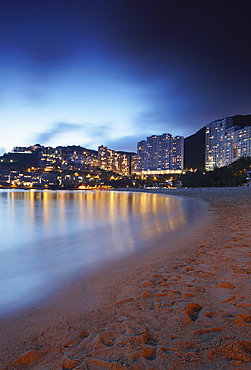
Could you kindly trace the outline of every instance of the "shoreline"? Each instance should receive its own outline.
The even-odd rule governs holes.
[[[251,359],[250,325],[251,319],[251,303],[248,292],[249,273],[251,275],[250,226],[250,188],[210,188],[208,189],[175,189],[152,192],[176,196],[188,197],[210,203],[207,213],[200,221],[204,225],[202,230],[199,224],[185,235],[175,235],[169,242],[173,247],[167,250],[164,243],[121,261],[111,264],[98,273],[87,276],[57,292],[49,301],[41,303],[38,307],[27,309],[22,315],[1,321],[1,368],[8,369],[18,368],[23,369],[129,369],[133,370],[152,369],[209,369],[224,368],[229,369],[244,368]]]

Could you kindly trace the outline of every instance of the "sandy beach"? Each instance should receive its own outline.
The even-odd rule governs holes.
[[[35,306],[25,309],[20,315],[1,320],[0,351],[0,369],[34,369],[38,370],[75,369],[101,370],[108,369],[152,370],[213,369],[251,369],[251,296],[250,292],[251,272],[251,188],[238,188],[183,189],[165,190],[166,194],[189,197],[207,203],[204,214],[192,229],[178,235],[174,235],[149,249],[134,256],[112,264],[96,273],[85,277],[59,291],[47,300]]]

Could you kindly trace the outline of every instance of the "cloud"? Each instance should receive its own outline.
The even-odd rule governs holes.
[[[113,139],[109,139],[113,131],[113,127],[112,123],[109,123],[105,122],[107,123],[94,125],[93,123],[84,123],[82,127],[83,129],[83,134],[84,140],[79,144],[87,148],[91,148],[96,150],[98,146],[102,145],[106,146],[108,141],[113,143]]]
[[[52,127],[50,130],[41,133],[37,136],[35,141],[39,143],[46,143],[51,140],[63,133],[68,132],[80,130],[82,127],[81,125],[72,123],[62,122],[52,123]]]
[[[6,153],[6,148],[2,147],[0,147],[0,155],[4,155],[2,154]]]
[[[123,136],[119,138],[115,139],[110,139],[105,141],[104,145],[111,149],[121,151],[125,151],[136,152],[137,148],[137,142],[138,142],[145,139],[146,138],[141,136],[143,135],[133,135],[129,136]]]
[[[85,124],[85,128],[88,134],[93,137],[107,137],[105,136],[109,135],[110,127],[109,129],[110,125],[108,123],[105,125],[92,126],[89,122],[89,124]]]

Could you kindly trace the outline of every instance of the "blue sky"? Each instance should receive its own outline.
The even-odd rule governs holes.
[[[251,113],[250,106],[251,60],[250,49],[251,33],[249,23],[251,14],[249,1],[220,1],[194,0],[190,2],[182,0],[173,1],[165,0],[74,0],[70,1],[62,0],[2,0],[0,6],[0,119],[1,125],[0,152],[10,151],[14,146],[31,145],[37,143],[50,146],[77,144],[94,150],[102,144],[116,150],[136,151],[136,142],[152,134],[168,133],[186,136],[191,135],[211,120],[227,116]]]

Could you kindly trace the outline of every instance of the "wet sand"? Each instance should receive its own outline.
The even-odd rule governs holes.
[[[95,274],[90,275],[64,288],[47,301],[23,311],[20,315],[1,322],[0,351],[0,369],[34,369],[38,370],[63,369],[115,369],[148,370],[211,369],[251,369],[251,296],[250,292],[251,260],[251,188],[214,189],[183,189],[166,191],[167,194],[189,197],[209,203],[209,208],[205,215],[192,230],[173,236],[148,250],[129,258],[112,264]]]

